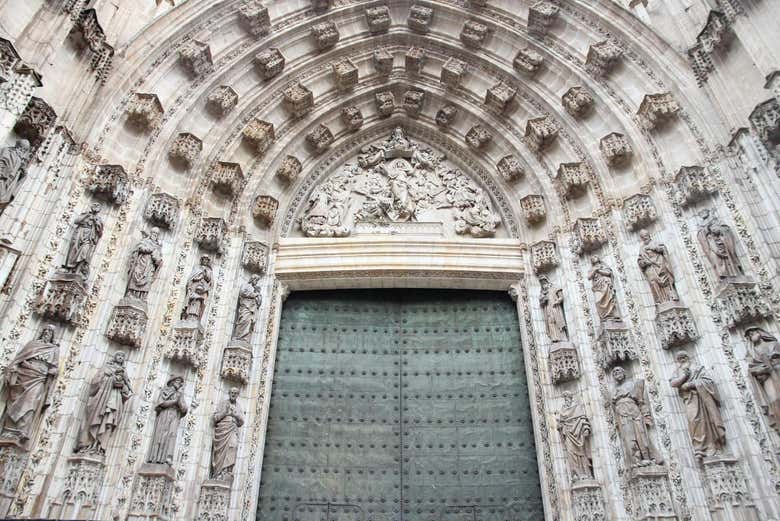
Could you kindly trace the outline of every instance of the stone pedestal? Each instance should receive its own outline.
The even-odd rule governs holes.
[[[65,484],[64,490],[51,505],[48,517],[59,519],[94,519],[96,511],[99,493],[105,476],[105,463],[103,457],[87,455],[75,455],[68,460],[69,469]]]
[[[549,353],[549,366],[552,382],[556,384],[576,379],[580,376],[580,366],[577,348],[572,344],[568,342],[560,342],[552,344]]]
[[[176,325],[172,334],[171,341],[166,352],[165,356],[170,359],[182,362],[197,369],[203,360],[205,354],[202,352],[203,328],[199,322],[190,320],[183,320]]]
[[[63,272],[57,272],[51,277],[38,301],[37,308],[38,313],[47,318],[70,324],[74,324],[79,320],[83,305],[87,296],[86,280],[79,274],[74,274]]]
[[[658,305],[656,315],[656,328],[663,348],[668,349],[686,344],[691,342],[698,338],[698,332],[692,315],[689,309],[679,303],[668,302]]]
[[[197,519],[202,520],[226,520],[230,503],[231,483],[223,480],[207,480],[202,484],[198,504],[198,510]]]
[[[134,486],[127,521],[170,521],[173,517],[172,507],[173,487],[175,480],[175,471],[170,465],[145,463],[139,471]]]
[[[750,324],[766,317],[770,312],[769,308],[760,295],[757,285],[747,277],[741,277],[732,280],[721,282],[717,289],[717,297],[721,307],[723,319],[730,328]]]
[[[577,521],[602,521],[607,519],[600,483],[592,479],[573,482],[571,489],[572,504],[574,512],[574,519]]]
[[[707,487],[708,505],[714,521],[759,521],[759,517],[742,469],[738,462],[733,456],[726,455],[706,458],[701,462]]]
[[[238,340],[232,340],[225,349],[223,353],[221,376],[225,379],[244,385],[248,383],[252,360],[252,352],[249,343]]]
[[[633,469],[630,484],[634,505],[634,514],[631,520],[638,521],[649,521],[678,520],[677,516],[674,511],[666,467],[655,465]]]
[[[628,327],[621,321],[613,321],[602,324],[599,334],[597,343],[599,351],[596,358],[601,366],[605,369],[612,365],[625,361],[634,360],[638,357],[634,346],[631,341]]]
[[[14,442],[0,440],[0,517],[5,517],[12,505],[21,476],[28,459],[28,453],[24,449]]]
[[[141,347],[145,332],[148,319],[147,306],[145,302],[133,297],[124,297],[113,309],[106,332],[106,337],[120,344],[135,348]]]

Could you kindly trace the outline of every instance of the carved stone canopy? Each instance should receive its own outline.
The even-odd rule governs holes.
[[[307,202],[297,217],[300,234],[311,237],[340,237],[365,233],[419,234],[424,230],[439,230],[439,235],[450,236],[492,237],[505,235],[500,218],[487,191],[465,173],[449,162],[445,156],[423,144],[410,139],[402,128],[398,127],[385,140],[363,147],[356,159],[345,164],[318,184],[309,194]]]

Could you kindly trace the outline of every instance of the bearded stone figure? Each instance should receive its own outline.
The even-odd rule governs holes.
[[[4,384],[7,400],[0,433],[0,440],[24,444],[30,439],[37,419],[49,402],[59,363],[59,345],[54,342],[55,328],[49,324],[42,330],[38,338],[27,343],[16,355],[5,371]]]
[[[142,232],[144,236],[136,245],[131,252],[128,262],[128,281],[125,295],[145,302],[151,287],[162,264],[161,243],[159,239],[160,229],[154,226],[148,235]]]
[[[74,227],[63,267],[67,272],[81,275],[85,280],[89,273],[89,266],[97,244],[103,233],[104,224],[100,214],[103,206],[99,203],[94,203],[88,212],[83,213],[74,220]]]
[[[568,464],[574,481],[593,478],[593,471],[592,454],[590,440],[592,431],[590,422],[585,412],[584,406],[579,399],[575,399],[573,393],[567,391],[563,393],[564,405],[558,418],[558,429],[562,438]]]
[[[7,147],[0,149],[0,208],[3,208],[11,202],[15,194],[18,183],[24,172],[24,168],[30,157],[30,142],[24,139],[19,139],[13,147]]]
[[[736,249],[736,239],[731,228],[721,222],[715,212],[705,209],[699,213],[702,222],[698,235],[698,240],[716,275],[720,280],[737,278],[745,274],[739,261]]]
[[[210,258],[204,255],[200,257],[200,262],[199,266],[195,268],[187,283],[186,290],[185,305],[181,315],[181,320],[190,320],[200,322],[204,313],[211,288],[213,275]]]
[[[595,297],[597,310],[600,319],[603,324],[607,322],[619,322],[621,319],[617,303],[613,272],[598,256],[592,256],[591,259],[592,268],[588,276],[592,286],[592,291]]]
[[[119,426],[122,419],[126,403],[133,394],[125,368],[126,354],[118,351],[105,365],[103,369],[94,377],[90,384],[86,408],[86,415],[79,433],[76,450],[78,454],[104,455],[109,442],[114,433]]]
[[[649,285],[656,304],[680,301],[675,285],[675,277],[672,271],[667,248],[662,244],[653,241],[649,233],[645,230],[641,230],[639,236],[642,242],[638,257],[638,263]]]
[[[670,381],[671,386],[677,389],[685,405],[685,412],[696,458],[700,460],[707,457],[722,454],[726,444],[726,432],[720,409],[721,402],[717,387],[714,382],[706,373],[703,366],[692,367],[688,354],[684,351],[678,351],[674,357],[678,367]]]
[[[247,343],[249,343],[255,326],[257,312],[261,303],[261,296],[259,288],[260,276],[254,274],[249,280],[242,285],[240,290],[232,339]]]
[[[617,428],[623,446],[624,456],[632,468],[661,464],[662,460],[656,453],[650,439],[648,428],[653,422],[645,402],[645,395],[644,380],[627,380],[625,370],[618,366],[611,371],[616,386],[612,398]]]
[[[211,477],[218,480],[231,481],[235,464],[239,441],[239,428],[244,424],[244,415],[237,401],[239,390],[232,387],[229,392],[229,397],[218,405],[217,409],[213,416],[214,431],[213,436],[211,471]]]
[[[760,401],[763,405],[764,413],[768,418],[770,426],[780,434],[780,344],[776,337],[759,327],[753,327],[745,330],[745,336],[753,344],[754,353],[748,365],[749,372],[758,384]]]
[[[546,326],[547,335],[552,343],[566,342],[569,340],[566,319],[563,304],[563,292],[562,288],[552,287],[548,277],[543,276],[539,278],[541,286],[540,305],[544,313]]]
[[[182,391],[183,379],[177,376],[170,379],[160,392],[158,400],[155,406],[156,415],[154,432],[150,452],[147,461],[151,463],[172,465],[173,461],[180,419],[187,414],[188,408],[185,403]]]

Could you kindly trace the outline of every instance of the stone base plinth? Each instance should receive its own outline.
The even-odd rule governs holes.
[[[707,487],[708,505],[714,521],[759,521],[759,517],[742,469],[738,462],[732,455],[703,458],[702,465]]]
[[[182,362],[197,369],[203,361],[204,355],[202,351],[203,331],[202,327],[199,322],[193,321],[180,321],[174,328],[169,346],[166,352],[165,356],[170,359]]]
[[[125,297],[113,309],[106,332],[106,336],[111,340],[120,344],[135,348],[141,347],[145,333],[148,320],[148,315],[146,303],[138,299],[131,297]]]
[[[753,323],[766,317],[770,314],[770,309],[759,293],[757,285],[751,280],[745,277],[722,282],[717,288],[717,296],[722,312],[723,319],[729,328],[733,328]]]
[[[678,518],[674,511],[667,470],[664,466],[656,465],[634,468],[630,480],[631,493],[633,497],[634,515],[632,519],[639,521],[677,520]]]
[[[58,272],[51,277],[37,303],[37,312],[47,318],[65,323],[74,324],[79,320],[87,294],[86,282],[81,275],[62,272]]]
[[[580,376],[580,363],[577,348],[572,344],[568,342],[559,342],[552,345],[549,351],[549,367],[553,383],[557,384],[575,379]]]
[[[628,328],[622,321],[611,321],[602,325],[598,338],[598,350],[597,359],[599,363],[603,368],[607,368],[617,363],[637,359],[637,354],[635,348],[632,344]]]
[[[243,385],[247,384],[249,380],[249,374],[252,362],[252,352],[250,346],[247,342],[232,340],[223,352],[223,356],[221,374],[223,378]]]
[[[7,516],[9,510],[12,505],[21,476],[28,459],[28,452],[15,442],[10,441],[0,440],[0,518]]]
[[[172,507],[173,489],[175,478],[175,471],[170,465],[145,463],[140,469],[134,485],[127,521],[170,521],[173,517]]]
[[[690,310],[686,307],[678,303],[669,302],[658,305],[656,316],[656,328],[663,348],[668,349],[686,344],[691,342],[698,338],[698,332]]]
[[[63,491],[53,503],[50,508],[49,517],[57,519],[94,519],[99,495],[105,475],[105,462],[103,456],[77,455],[68,459],[68,473]]]
[[[231,483],[223,480],[207,480],[202,484],[198,504],[198,512],[197,519],[206,519],[211,520],[224,519],[228,519],[228,511],[230,503]]]
[[[602,521],[608,518],[605,510],[602,492],[600,483],[592,479],[574,481],[571,488],[572,504],[574,511],[574,518],[579,521]]]

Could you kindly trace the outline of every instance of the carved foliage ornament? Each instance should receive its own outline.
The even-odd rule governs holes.
[[[251,34],[255,36],[263,36],[267,34],[271,31],[271,23],[267,8],[262,5],[259,0],[244,0],[239,7],[239,18],[243,27]]]
[[[19,117],[14,127],[14,132],[21,137],[28,140],[34,148],[40,145],[54,126],[57,116],[53,108],[42,99],[37,97],[32,97],[28,103],[24,111]]]

